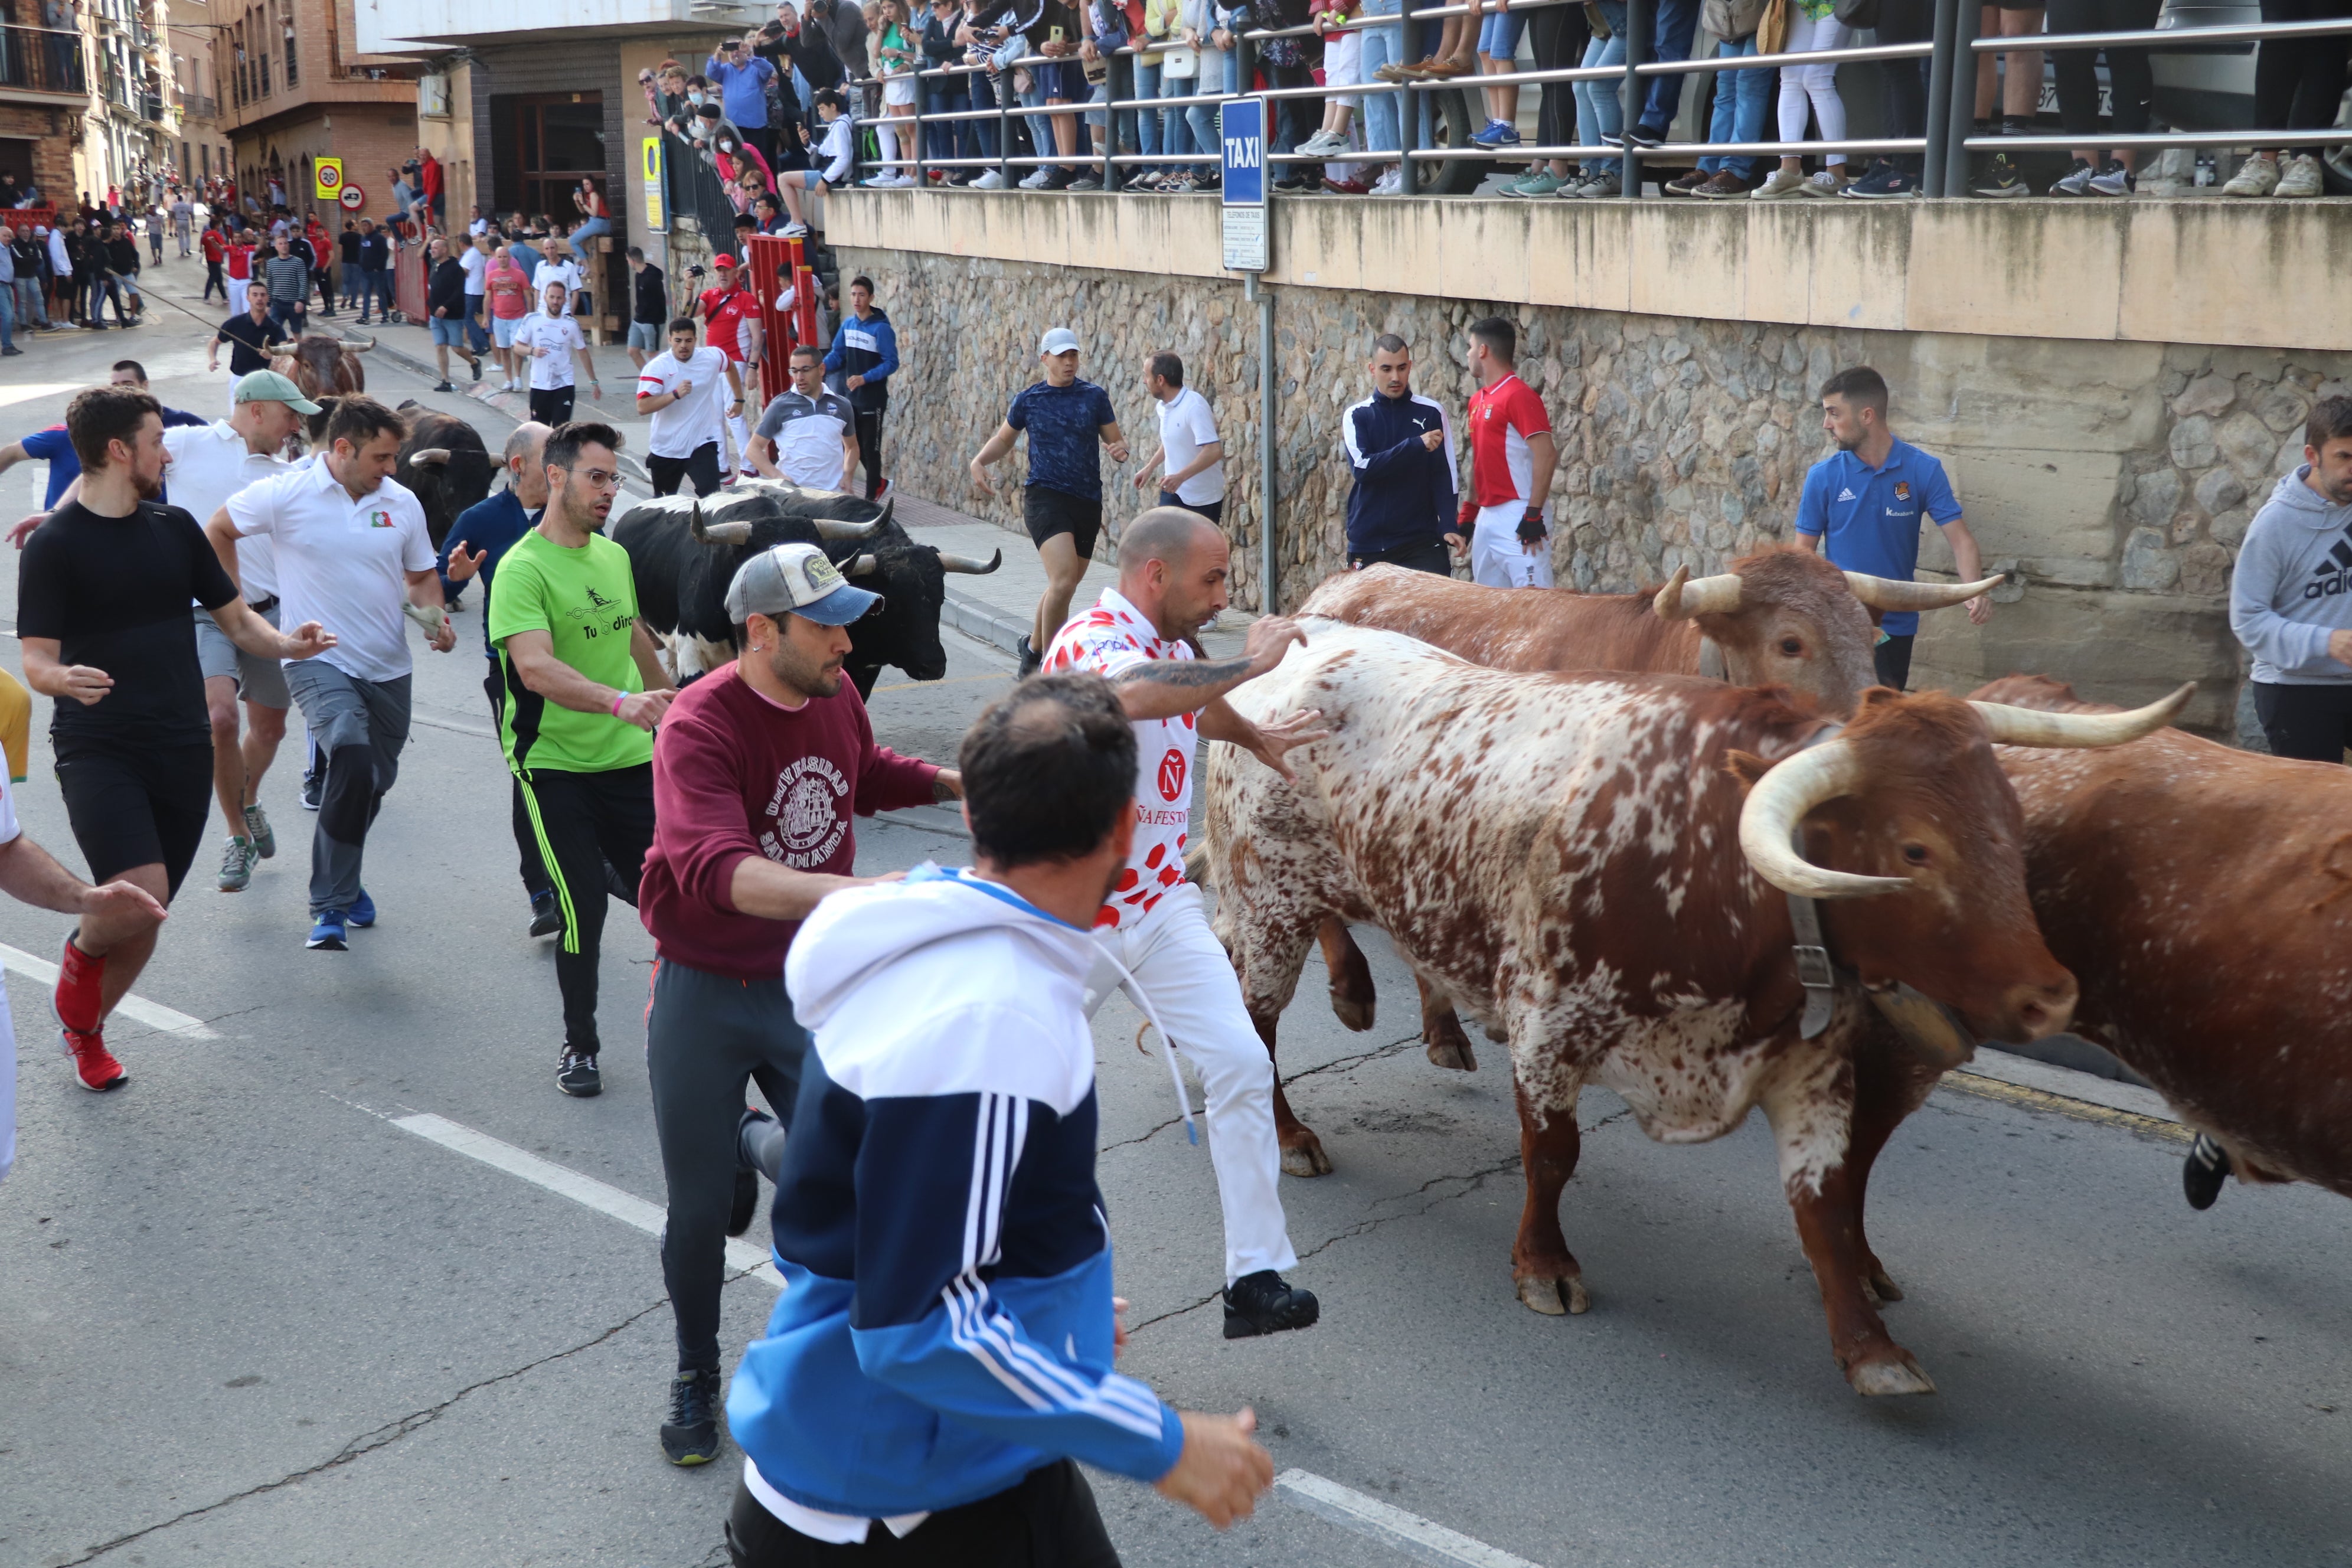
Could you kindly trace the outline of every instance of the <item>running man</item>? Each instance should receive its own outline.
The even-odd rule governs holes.
[[[656,498],[676,493],[682,479],[692,479],[697,497],[708,499],[722,485],[721,450],[726,441],[726,421],[740,417],[743,397],[741,381],[730,356],[715,346],[697,346],[698,326],[693,316],[679,316],[667,322],[668,353],[647,358],[638,376],[635,397],[636,410],[649,420],[647,468]]]
[[[1019,432],[1028,430],[1028,483],[1024,494],[1024,519],[1049,579],[1035,611],[1032,633],[1019,643],[1021,676],[1035,672],[1043,659],[1042,650],[1061,628],[1101,531],[1102,496],[1097,441],[1116,463],[1125,463],[1130,455],[1107,394],[1099,385],[1078,379],[1079,342],[1068,328],[1054,328],[1044,335],[1039,351],[1045,376],[1016,395],[1004,420],[969,464],[973,485],[983,496],[996,496],[985,470],[1009,456]]]
[[[542,467],[548,496],[538,523],[508,551],[489,591],[485,629],[499,658],[506,699],[500,706],[500,745],[522,792],[564,923],[555,967],[566,1030],[556,1080],[564,1094],[590,1098],[601,1092],[596,1003],[608,867],[617,891],[634,905],[654,826],[652,735],[674,695],[638,613],[627,552],[602,534],[620,483],[617,432],[601,424],[576,422],[558,427],[545,438]]]
[[[1282,1160],[1274,1122],[1272,1063],[1245,1008],[1231,960],[1209,927],[1199,889],[1182,876],[1198,738],[1237,744],[1288,779],[1287,750],[1325,737],[1314,710],[1261,729],[1223,701],[1225,692],[1273,668],[1303,633],[1288,617],[1266,616],[1251,625],[1242,658],[1201,661],[1190,639],[1228,603],[1229,548],[1217,528],[1192,510],[1159,506],[1140,514],[1121,535],[1118,584],[1056,637],[1045,659],[1045,674],[1087,669],[1110,680],[1137,731],[1137,824],[1125,870],[1092,921],[1092,934],[1105,953],[1088,982],[1089,1014],[1123,983],[1141,989],[1137,1004],[1165,1030],[1202,1079],[1226,1244],[1223,1334],[1229,1340],[1310,1326],[1320,1315],[1317,1298],[1281,1278],[1296,1263],[1277,1189]]]
[[[849,400],[824,386],[824,357],[813,345],[796,345],[789,360],[792,388],[772,400],[763,413],[751,443],[751,464],[761,475],[824,490],[838,491],[859,460],[858,416]]]
[[[808,1041],[783,987],[783,963],[800,924],[825,894],[856,884],[853,816],[961,797],[960,775],[880,747],[854,686],[843,678],[849,627],[878,597],[847,584],[814,544],[791,543],[754,555],[740,568],[725,594],[730,622],[745,629],[742,656],[687,688],[670,706],[653,748],[656,835],[644,864],[638,908],[658,950],[646,1022],[648,1070],[668,1197],[661,1258],[677,1326],[678,1358],[661,1447],[673,1464],[698,1465],[715,1457],[720,1386],[719,1330],[725,1237],[748,1228],[757,1202],[757,1178],[737,1153],[747,1079],[756,1078],[770,1107],[790,1115]]]
[[[231,350],[230,372],[233,389],[237,378],[269,368],[271,349],[294,341],[286,329],[270,312],[270,299],[267,284],[256,280],[246,285],[247,311],[226,321],[207,344],[206,374],[217,370],[219,347],[226,342]]]
[[[1542,399],[1515,374],[1516,328],[1508,320],[1491,316],[1470,326],[1467,362],[1481,384],[1467,405],[1472,473],[1457,520],[1468,535],[1473,580],[1482,584],[1507,587],[1551,587],[1553,580],[1549,529],[1543,513],[1556,468],[1556,445]]]
[[[880,445],[888,403],[888,378],[900,368],[894,328],[886,312],[873,304],[874,286],[869,278],[858,275],[848,284],[849,314],[843,319],[824,360],[824,371],[842,375],[842,387],[856,413],[855,448],[864,458],[866,500],[880,500],[887,491],[889,482],[882,477]]]
[[[237,540],[253,534],[270,537],[285,616],[332,625],[340,639],[329,657],[288,667],[289,688],[328,764],[313,838],[308,949],[344,952],[349,929],[373,926],[378,911],[361,882],[366,835],[397,774],[398,760],[410,729],[412,661],[404,633],[409,605],[435,626],[428,645],[445,654],[455,646],[422,509],[413,493],[392,479],[406,426],[399,415],[371,398],[357,395],[340,399],[327,426],[328,449],[312,461],[238,492],[205,529],[222,563],[235,572]]]
[[[574,364],[588,380],[593,398],[601,403],[602,390],[587,345],[575,319],[567,312],[565,286],[560,282],[548,282],[541,292],[541,308],[524,319],[512,334],[512,352],[516,358],[529,362],[529,402],[530,420],[555,427],[570,421],[576,393]]]
[[[97,883],[132,882],[157,905],[169,906],[194,859],[209,812],[213,762],[197,645],[187,610],[192,599],[206,607],[237,648],[264,657],[307,661],[337,643],[313,620],[285,636],[252,612],[184,510],[155,501],[168,461],[159,405],[148,394],[106,386],[79,393],[66,416],[82,468],[79,497],[59,506],[27,541],[20,571],[18,627],[28,685],[56,700],[51,727],[56,769],[74,834]],[[158,927],[152,912],[134,900],[116,900],[68,937],[54,995],[64,1046],[85,1089],[109,1090],[128,1080],[102,1037],[106,1018],[153,952]]]
[[[718,283],[699,297],[698,304],[708,324],[708,342],[726,355],[739,378],[739,385],[757,388],[760,384],[758,368],[765,346],[756,296],[745,284],[742,272],[732,255],[720,254],[713,259]],[[740,405],[727,419],[729,473],[754,474],[749,455],[749,433]]]

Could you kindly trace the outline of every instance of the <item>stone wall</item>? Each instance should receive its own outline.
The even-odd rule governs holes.
[[[2253,507],[2300,458],[2300,425],[2312,399],[2352,377],[2352,355],[1830,329],[1288,287],[1276,292],[1279,605],[1294,605],[1342,562],[1349,472],[1339,432],[1343,408],[1367,394],[1363,362],[1375,333],[1393,331],[1416,346],[1415,388],[1459,412],[1475,384],[1462,362],[1465,324],[1497,312],[1520,324],[1519,373],[1548,402],[1560,438],[1554,564],[1561,584],[1614,592],[1656,584],[1681,563],[1704,574],[1760,544],[1787,539],[1803,471],[1825,451],[1813,393],[1834,368],[1874,363],[1895,388],[1895,429],[1944,458],[1988,561],[2019,573],[1982,629],[1955,612],[1927,618],[1915,680],[1964,689],[2017,668],[2052,673],[2110,700],[2145,700],[2189,678],[2205,683],[2189,719],[2206,731],[2236,735],[2240,658],[2226,625],[2226,574]],[[842,276],[869,272],[897,327],[902,357],[887,436],[891,472],[910,489],[1019,529],[1018,489],[988,501],[971,493],[965,468],[1017,390],[1035,377],[1035,343],[1045,326],[1071,324],[1086,344],[1082,374],[1106,385],[1139,461],[1156,445],[1141,364],[1154,349],[1175,349],[1214,410],[1224,438],[1237,604],[1260,605],[1257,320],[1237,283],[845,247]],[[1112,531],[1140,506],[1129,465],[1103,464]],[[1949,572],[1950,553],[1930,534],[1922,569]]]

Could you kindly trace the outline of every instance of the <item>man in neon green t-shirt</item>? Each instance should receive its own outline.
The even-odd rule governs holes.
[[[595,1013],[600,940],[606,909],[606,864],[615,872],[622,895],[634,904],[644,858],[653,836],[652,733],[674,694],[638,614],[627,552],[602,533],[619,487],[616,432],[601,423],[562,424],[548,438],[543,457],[551,492],[540,521],[499,561],[487,612],[488,637],[501,661],[509,698],[501,712],[501,744],[525,800],[565,923],[556,967],[566,1030],[556,1081],[564,1093],[585,1097],[601,1092]]]

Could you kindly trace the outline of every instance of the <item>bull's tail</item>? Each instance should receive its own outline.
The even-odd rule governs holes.
[[[1189,845],[1184,857],[1184,872],[1187,879],[1204,889],[1213,887],[1213,883],[1209,874],[1212,862],[1208,845],[1204,842]]]

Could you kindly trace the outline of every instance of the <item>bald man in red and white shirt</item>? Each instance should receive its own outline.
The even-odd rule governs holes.
[[[1273,1116],[1273,1065],[1244,1005],[1232,963],[1208,925],[1198,888],[1183,877],[1198,738],[1229,742],[1289,777],[1286,751],[1326,736],[1312,710],[1261,728],[1225,703],[1224,693],[1275,667],[1303,633],[1286,617],[1265,617],[1252,626],[1240,659],[1200,659],[1189,639],[1228,602],[1229,549],[1219,530],[1199,515],[1178,508],[1156,508],[1139,515],[1119,538],[1119,583],[1057,633],[1045,657],[1043,671],[1090,670],[1111,681],[1138,734],[1137,825],[1129,863],[1097,917],[1094,935],[1104,954],[1088,984],[1089,1014],[1124,983],[1139,987],[1175,1047],[1201,1075],[1226,1238],[1225,1338],[1239,1338],[1309,1326],[1320,1313],[1315,1296],[1287,1285],[1281,1272],[1296,1265],[1277,1189],[1282,1160]]]

